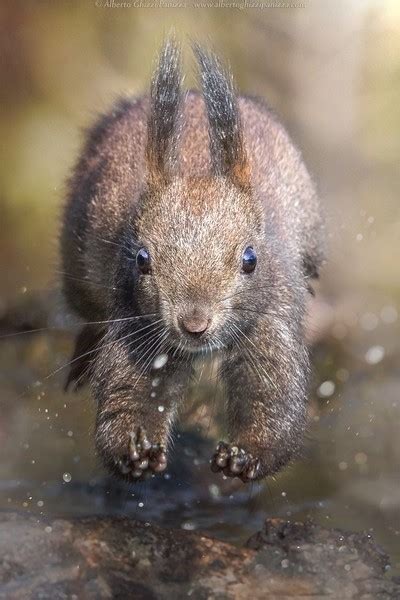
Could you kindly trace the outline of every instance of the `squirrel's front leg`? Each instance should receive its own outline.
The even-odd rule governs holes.
[[[293,330],[283,321],[275,320],[274,325],[258,323],[256,334],[246,336],[238,334],[237,352],[232,356],[227,358],[223,371],[225,377],[228,394],[228,404],[227,408],[229,421],[230,443],[220,442],[212,459],[211,466],[214,471],[222,471],[226,476],[238,476],[244,481],[260,479],[276,472],[294,456],[300,448],[306,425],[308,375],[309,369],[308,354],[300,333]]]
[[[97,359],[92,378],[92,387],[97,403],[97,413],[95,437],[97,449],[107,467],[123,478],[133,481],[143,479],[146,475],[163,471],[167,465],[167,449],[170,430],[178,404],[183,395],[188,376],[178,361],[163,352],[162,336],[149,333],[147,341],[129,334],[110,333],[105,337],[102,349]]]

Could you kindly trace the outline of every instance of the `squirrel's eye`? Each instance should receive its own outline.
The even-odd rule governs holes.
[[[249,273],[253,272],[256,266],[257,262],[257,256],[255,251],[252,247],[248,246],[245,250],[242,257],[242,268],[243,272],[248,273]]]
[[[150,255],[146,249],[142,248],[138,250],[136,257],[136,264],[141,273],[146,274],[150,272]]]

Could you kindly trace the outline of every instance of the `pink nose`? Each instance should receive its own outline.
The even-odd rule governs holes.
[[[180,319],[181,327],[186,333],[190,333],[194,336],[199,336],[205,332],[208,328],[211,320],[203,316],[196,316],[192,315],[190,316],[185,316]]]

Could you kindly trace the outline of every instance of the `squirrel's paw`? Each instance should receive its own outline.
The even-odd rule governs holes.
[[[222,471],[226,476],[233,477],[238,477],[244,482],[252,481],[258,478],[260,470],[260,460],[254,457],[243,449],[231,444],[220,442],[217,447],[215,452],[211,460],[211,468],[213,472],[217,472]]]
[[[166,450],[161,444],[150,442],[147,436],[146,431],[143,427],[139,427],[136,431],[130,434],[128,453],[118,460],[117,467],[122,474],[128,478],[137,481],[143,479],[148,475],[159,473],[165,470],[167,465]]]

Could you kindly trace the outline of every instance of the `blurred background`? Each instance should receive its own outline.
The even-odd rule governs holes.
[[[193,4],[178,8],[140,8],[106,0],[56,1],[1,2],[0,13],[1,89],[0,148],[0,508],[52,515],[107,513],[125,514],[187,529],[201,529],[231,541],[241,541],[258,528],[266,515],[305,519],[309,516],[328,526],[370,531],[390,554],[393,570],[400,572],[400,350],[399,346],[400,276],[399,260],[400,244],[399,160],[400,150],[400,4],[394,0],[379,1],[337,0],[331,2],[306,0],[293,8],[239,8],[195,8]],[[95,459],[91,434],[94,410],[87,389],[75,395],[63,395],[62,388],[73,339],[69,320],[58,297],[57,240],[65,183],[82,142],[82,131],[121,94],[138,94],[147,88],[157,47],[172,26],[183,40],[190,36],[214,45],[231,65],[241,91],[265,97],[287,126],[318,185],[327,216],[329,257],[310,319],[314,345],[315,374],[311,403],[312,421],[305,457],[275,479],[250,488],[209,474],[208,454],[224,423],[222,405],[208,401],[218,395],[207,367],[200,386],[194,387],[187,410],[186,426],[178,441],[178,458],[164,478],[133,489],[110,480]],[[193,63],[186,43],[187,86],[194,86]]]

